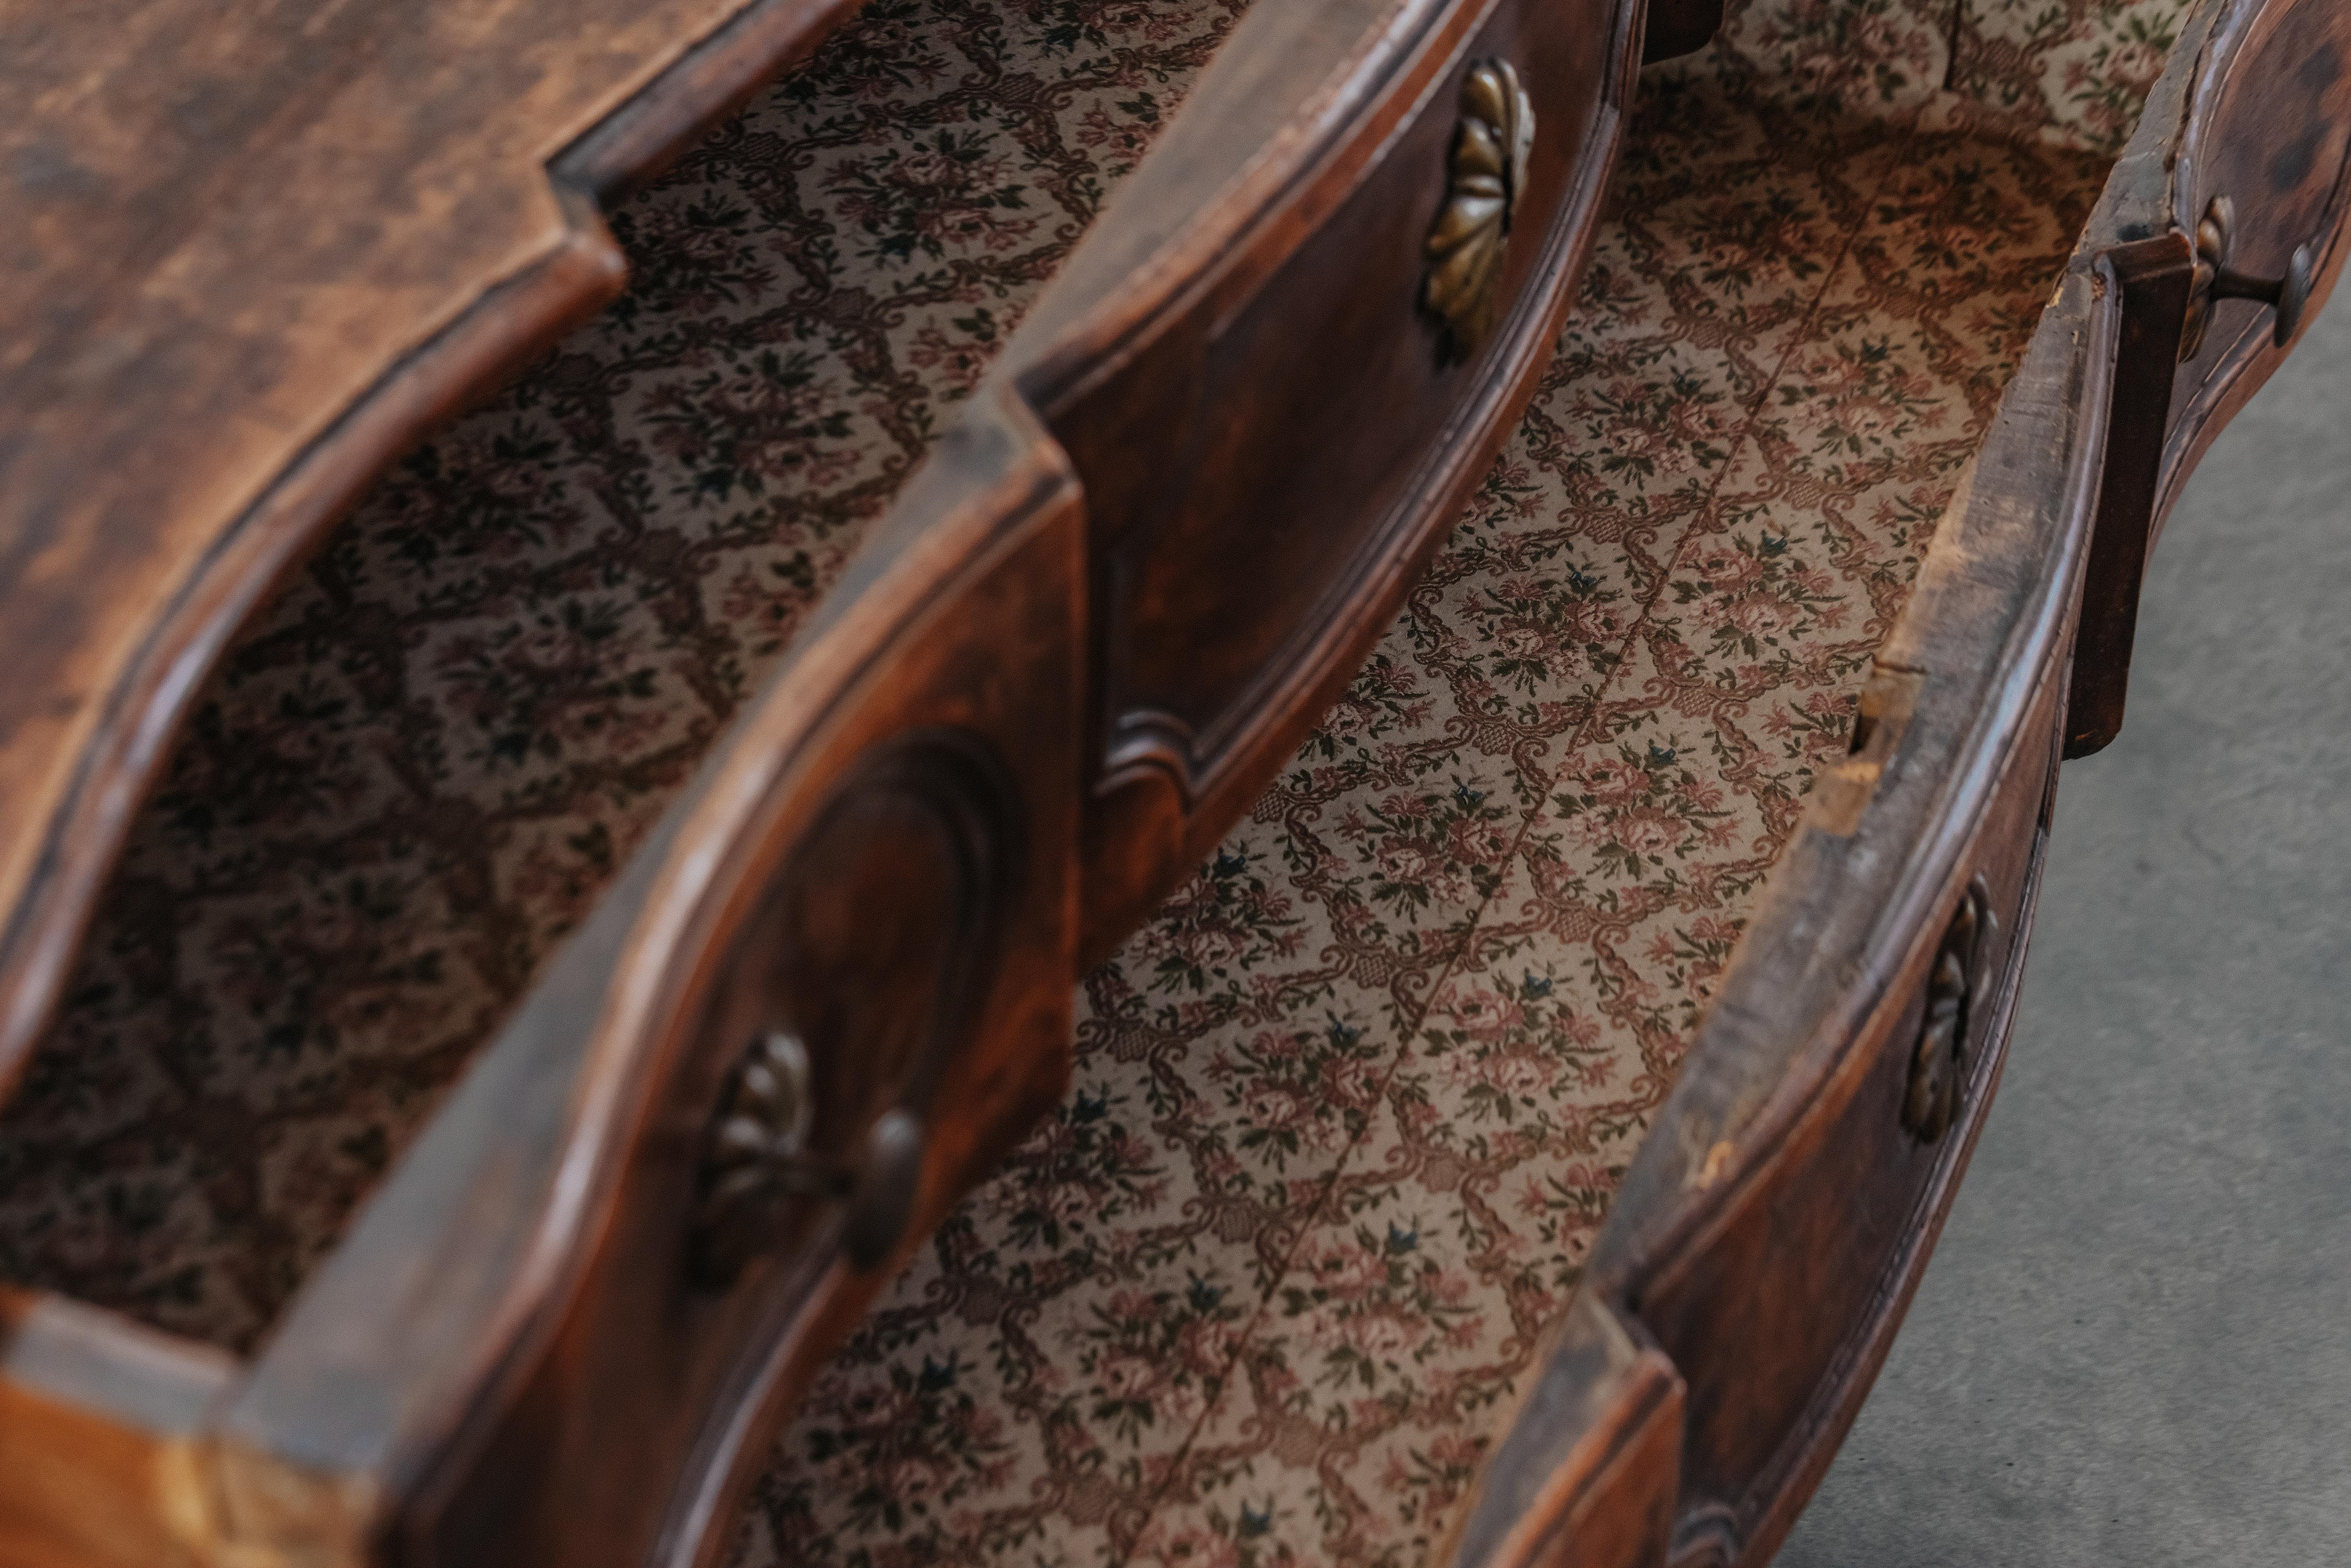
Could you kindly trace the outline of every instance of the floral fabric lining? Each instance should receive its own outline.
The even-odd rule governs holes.
[[[1441,556],[1348,694],[1248,819],[1156,919],[1082,988],[1076,1092],[899,1280],[781,1437],[735,1560],[816,1563],[1414,1563],[1443,1531],[1490,1427],[1557,1312],[1822,758],[1843,747],[1852,698],[2080,225],[2176,5],[1905,10],[1910,0],[1794,0],[1738,10],[1715,49],[1647,75],[1627,157],[1557,363]],[[249,1348],[758,681],[1092,215],[1175,108],[1243,0],[874,0],[831,44],[612,220],[642,270],[626,298],[505,394],[406,459],[224,664],[116,878],[57,1032],[0,1127],[0,1272]]]

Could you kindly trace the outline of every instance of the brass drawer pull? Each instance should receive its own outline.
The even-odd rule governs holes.
[[[2313,257],[2307,243],[2294,247],[2283,277],[2257,279],[2230,267],[2234,227],[2233,204],[2226,195],[2212,198],[2196,229],[2194,273],[2179,351],[2180,361],[2190,360],[2201,350],[2214,302],[2224,299],[2247,299],[2272,306],[2275,313],[2272,340],[2283,349],[2297,331],[2312,287]]]
[[[790,1033],[773,1030],[753,1043],[738,1065],[703,1154],[691,1250],[692,1271],[699,1282],[716,1288],[730,1284],[750,1260],[769,1248],[780,1232],[785,1206],[810,1198],[846,1203],[843,1249],[855,1266],[870,1269],[891,1256],[910,1218],[923,1168],[924,1141],[920,1122],[903,1107],[885,1112],[868,1128],[859,1158],[829,1157],[810,1147],[815,1111],[811,1066],[805,1044]]]
[[[1903,1125],[1926,1145],[1938,1143],[1957,1119],[1966,1071],[1970,1017],[1980,960],[1990,948],[1989,936],[1996,923],[1980,877],[1968,888],[1938,948],[1928,982],[1925,1014],[1913,1052],[1902,1113]]]
[[[1467,361],[1491,333],[1499,307],[1499,286],[1515,204],[1524,186],[1533,135],[1534,111],[1514,66],[1504,60],[1491,57],[1474,64],[1463,79],[1459,120],[1450,154],[1448,195],[1425,244],[1428,267],[1423,292],[1424,305],[1445,324],[1450,358]]]

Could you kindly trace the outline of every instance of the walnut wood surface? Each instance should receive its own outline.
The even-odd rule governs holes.
[[[1659,1486],[1674,1491],[1672,1542],[1635,1559],[1661,1565],[1766,1562],[1822,1475],[1875,1375],[1930,1249],[1995,1082],[2013,1006],[2053,789],[2054,753],[2116,723],[2138,559],[2189,465],[2278,357],[2266,319],[2231,303],[2199,356],[2176,371],[2187,230],[2223,177],[2276,215],[2247,253],[2273,266],[2296,243],[2313,243],[2322,298],[2341,263],[2346,116],[2337,60],[2350,17],[2325,0],[2235,0],[2195,14],[2101,200],[1969,478],[1944,517],[1905,613],[1878,657],[1875,723],[1852,762],[1823,778],[1667,1102],[1634,1161],[1592,1257],[1580,1294],[1656,1343],[1687,1387],[1684,1431],[1643,1469],[1604,1474],[1576,1458],[1640,1396],[1563,1342],[1543,1371],[1551,1402],[1522,1408],[1489,1459],[1450,1560],[1477,1564],[1620,1561],[1611,1549],[1585,1557],[1550,1521],[1647,1507]],[[1901,1063],[1917,1030],[1928,958],[1967,884],[1980,876],[2001,919],[1999,984],[1978,1009],[1959,1124],[1933,1145],[1897,1134]]]
[[[696,1283],[686,1255],[704,1145],[730,1068],[764,1028],[808,1034],[836,1153],[885,1106],[914,1113],[927,1136],[911,1245],[1060,1090],[1071,983],[1243,809],[1361,654],[1523,401],[1573,287],[1638,48],[1640,6],[1626,0],[1325,0],[1258,9],[804,638],[246,1372],[152,1345],[53,1303],[15,1304],[0,1406],[70,1462],[48,1490],[39,1451],[0,1475],[0,1542],[37,1561],[617,1564],[708,1562],[765,1434],[889,1275],[842,1256],[837,1212],[813,1206],[728,1290]],[[2174,389],[2157,464],[2121,375],[2141,361],[2122,246],[2160,238],[2206,166],[2276,194],[2249,256],[2317,235],[2322,294],[2340,263],[2339,71],[2296,76],[2323,135],[2263,160],[2242,151],[2271,122],[2230,72],[2334,37],[2325,0],[2241,0],[2199,16],[2123,162],[1878,665],[1865,743],[1826,779],[1593,1256],[1585,1284],[1448,1548],[1459,1562],[1646,1563],[1767,1558],[1820,1474],[1884,1354],[1980,1124],[2013,1009],[2091,537],[2139,542],[2202,443],[2275,359],[2236,306]],[[195,24],[175,10],[49,22],[0,78],[39,110],[5,130],[37,263],[0,300],[38,328],[0,367],[11,487],[0,516],[0,612],[52,650],[0,706],[0,789],[28,807],[0,829],[0,1082],[14,1066],[178,705],[229,627],[392,447],[615,287],[618,263],[588,197],[639,171],[831,19],[838,3],[758,6],[423,6],[251,18],[214,38],[202,70],[165,70]],[[1490,52],[1531,61],[1541,134],[1498,340],[1463,365],[1411,305],[1463,71]],[[1898,1128],[1903,1071],[1939,933],[1978,877],[2001,922],[1958,1127],[1924,1145]],[[1279,352],[1301,313],[1345,353],[1326,369]],[[2099,512],[2126,455],[2152,481]],[[81,219],[110,268],[71,269]],[[1701,3],[1668,13],[1673,37],[1711,25]]]
[[[193,1445],[206,1412],[232,1382],[235,1364],[220,1353],[192,1347],[89,1307],[0,1288],[0,1560],[16,1568],[80,1568],[89,1563],[140,1563],[151,1568],[193,1568],[203,1560],[203,1511]]]
[[[1197,383],[1148,373],[1156,347],[1189,338],[1213,357],[1235,319],[1326,298],[1362,318],[1353,350],[1410,368],[1400,390],[1333,371],[1290,392],[1294,418],[1368,422],[1399,463],[1376,507],[1332,507],[1303,541],[1346,571],[1275,610],[1236,754],[1184,830],[1213,837],[1245,804],[1381,623],[1525,396],[1555,331],[1609,164],[1635,54],[1636,5],[1554,11],[1519,0],[1338,0],[1258,12],[1056,289],[774,678],[319,1274],[207,1428],[208,1529],[238,1550],[333,1562],[614,1563],[706,1559],[763,1437],[889,1273],[843,1258],[837,1218],[815,1205],[777,1237],[778,1254],[722,1291],[697,1284],[687,1259],[701,1149],[729,1071],[760,1030],[786,1024],[809,1035],[836,1152],[888,1104],[920,1115],[928,1144],[909,1248],[1055,1095],[1067,1071],[1069,991],[1077,976],[1079,789],[1096,772],[1081,709],[1105,584],[1087,555],[1130,527],[1118,505],[1150,455],[1059,444],[1029,410],[1118,407],[1122,420],[1177,426],[1199,407]],[[1463,74],[1481,48],[1528,52],[1544,69],[1553,119],[1524,241],[1510,252],[1501,330],[1480,360],[1442,366],[1439,328],[1411,308]],[[1270,517],[1292,475],[1279,441],[1233,469],[1225,502]],[[1215,595],[1157,632],[1154,654],[1178,662],[1211,652],[1220,624]],[[1390,267],[1361,275],[1348,242],[1365,223],[1406,240]],[[975,759],[909,792],[890,781],[947,752]],[[607,160],[646,141],[623,120],[581,143]],[[1236,361],[1222,395],[1262,397],[1269,366]]]
[[[5,1091],[43,1021],[99,885],[187,699],[235,626],[393,452],[619,291],[624,265],[592,205],[810,46],[853,0],[496,0],[329,5],[274,0],[234,6],[99,1],[12,10],[0,27],[0,609],[14,674],[0,702],[0,1070]]]
[[[1360,662],[1520,412],[1556,337],[1620,141],[1640,15],[1620,0],[1411,8],[1415,27],[1380,37],[1389,58],[1344,133],[1261,206],[1223,205],[1193,240],[1222,239],[1227,254],[1182,278],[1183,291],[1145,290],[1138,323],[1101,362],[1072,364],[1050,350],[1013,373],[1087,482],[1093,577],[1096,765],[1086,840],[1085,953],[1096,958],[1146,916],[1246,810]],[[1511,62],[1534,110],[1533,145],[1499,281],[1501,326],[1480,353],[1459,361],[1443,324],[1421,308],[1428,235],[1461,121],[1461,81],[1481,59]],[[1232,73],[1261,68],[1234,49]]]
[[[2116,271],[2124,297],[2116,402],[2074,669],[2067,755],[2091,755],[2112,740],[2122,726],[2141,577],[2165,517],[2202,451],[2290,350],[2273,342],[2272,312],[2247,300],[2221,301],[2199,350],[2181,362],[2182,303],[2190,290],[2193,256],[2188,235],[2212,198],[2225,195],[2238,211],[2231,267],[2262,277],[2281,277],[2294,246],[2312,243],[2317,266],[2311,306],[2324,301],[2342,267],[2339,235],[2351,191],[2351,20],[2338,7],[2307,5],[2239,8],[2223,20],[2210,46],[2219,65],[2202,76],[2170,176],[2172,211],[2186,225],[2134,237],[2115,250]]]
[[[250,1540],[363,1561],[388,1538],[413,1561],[575,1563],[683,1558],[724,1542],[705,1535],[768,1424],[943,1210],[1060,1092],[1067,1069],[1076,797],[1077,509],[1066,470],[1039,457],[1032,426],[1009,409],[967,422],[916,482],[904,508],[710,767],[303,1295],[221,1422],[225,1505]],[[828,1227],[723,1291],[697,1288],[687,1261],[695,1166],[722,1079],[758,1026],[799,1028],[854,1090],[834,1097],[850,1124],[881,1101],[914,1107],[929,1134],[914,1228],[879,1267],[851,1267]],[[873,765],[938,737],[990,759],[1002,800],[977,816],[1006,873],[958,889],[896,834],[826,847],[823,829],[845,790],[870,804]],[[960,977],[905,974],[885,988],[755,945],[780,925],[839,951],[993,959]],[[948,900],[977,897],[980,941],[894,940],[893,923]],[[937,794],[969,799],[971,787],[946,772]]]

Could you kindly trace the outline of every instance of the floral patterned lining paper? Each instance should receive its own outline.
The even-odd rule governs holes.
[[[1557,1312],[1822,758],[1842,748],[1855,689],[2181,17],[2179,4],[1768,0],[1739,9],[1706,54],[1652,71],[1580,301],[1528,417],[1373,660],[1271,791],[1152,925],[1083,985],[1075,1092],[899,1279],[786,1430],[736,1549],[738,1563],[1411,1563],[1442,1533],[1491,1427]],[[406,460],[224,664],[108,897],[60,1024],[0,1129],[0,1271],[248,1348],[750,691],[1234,19],[1241,0],[873,0],[841,36],[613,219],[642,270],[628,297],[509,391]]]

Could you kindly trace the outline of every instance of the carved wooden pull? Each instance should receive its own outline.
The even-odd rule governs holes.
[[[2179,356],[2182,363],[2195,357],[2202,346],[2215,302],[2238,298],[2267,304],[2274,308],[2273,343],[2283,349],[2294,337],[2304,310],[2312,286],[2313,258],[2308,244],[2297,246],[2289,258],[2285,275],[2276,279],[2256,279],[2230,268],[2234,226],[2233,204],[2226,195],[2212,198],[2196,229],[2194,270]]]
[[[737,1066],[705,1147],[692,1245],[692,1268],[698,1281],[715,1288],[730,1284],[750,1260],[768,1249],[780,1231],[784,1206],[811,1198],[847,1204],[842,1243],[851,1261],[862,1268],[874,1266],[891,1256],[911,1217],[923,1167],[924,1140],[920,1122],[904,1108],[887,1111],[869,1128],[857,1158],[827,1157],[810,1147],[815,1109],[811,1067],[805,1045],[794,1035],[775,1030],[754,1042]]]
[[[1499,308],[1499,286],[1516,200],[1524,186],[1535,115],[1514,66],[1493,57],[1473,64],[1462,83],[1460,118],[1450,155],[1448,194],[1425,245],[1429,267],[1423,290],[1423,303],[1445,326],[1450,357],[1467,361],[1491,333]]]
[[[1906,1128],[1926,1144],[1937,1144],[1956,1120],[1964,1085],[1970,1016],[1979,956],[1989,948],[1988,936],[1995,922],[1982,882],[1980,878],[1967,890],[1940,945],[1929,976],[1925,1014],[1912,1056],[1901,1117]]]

